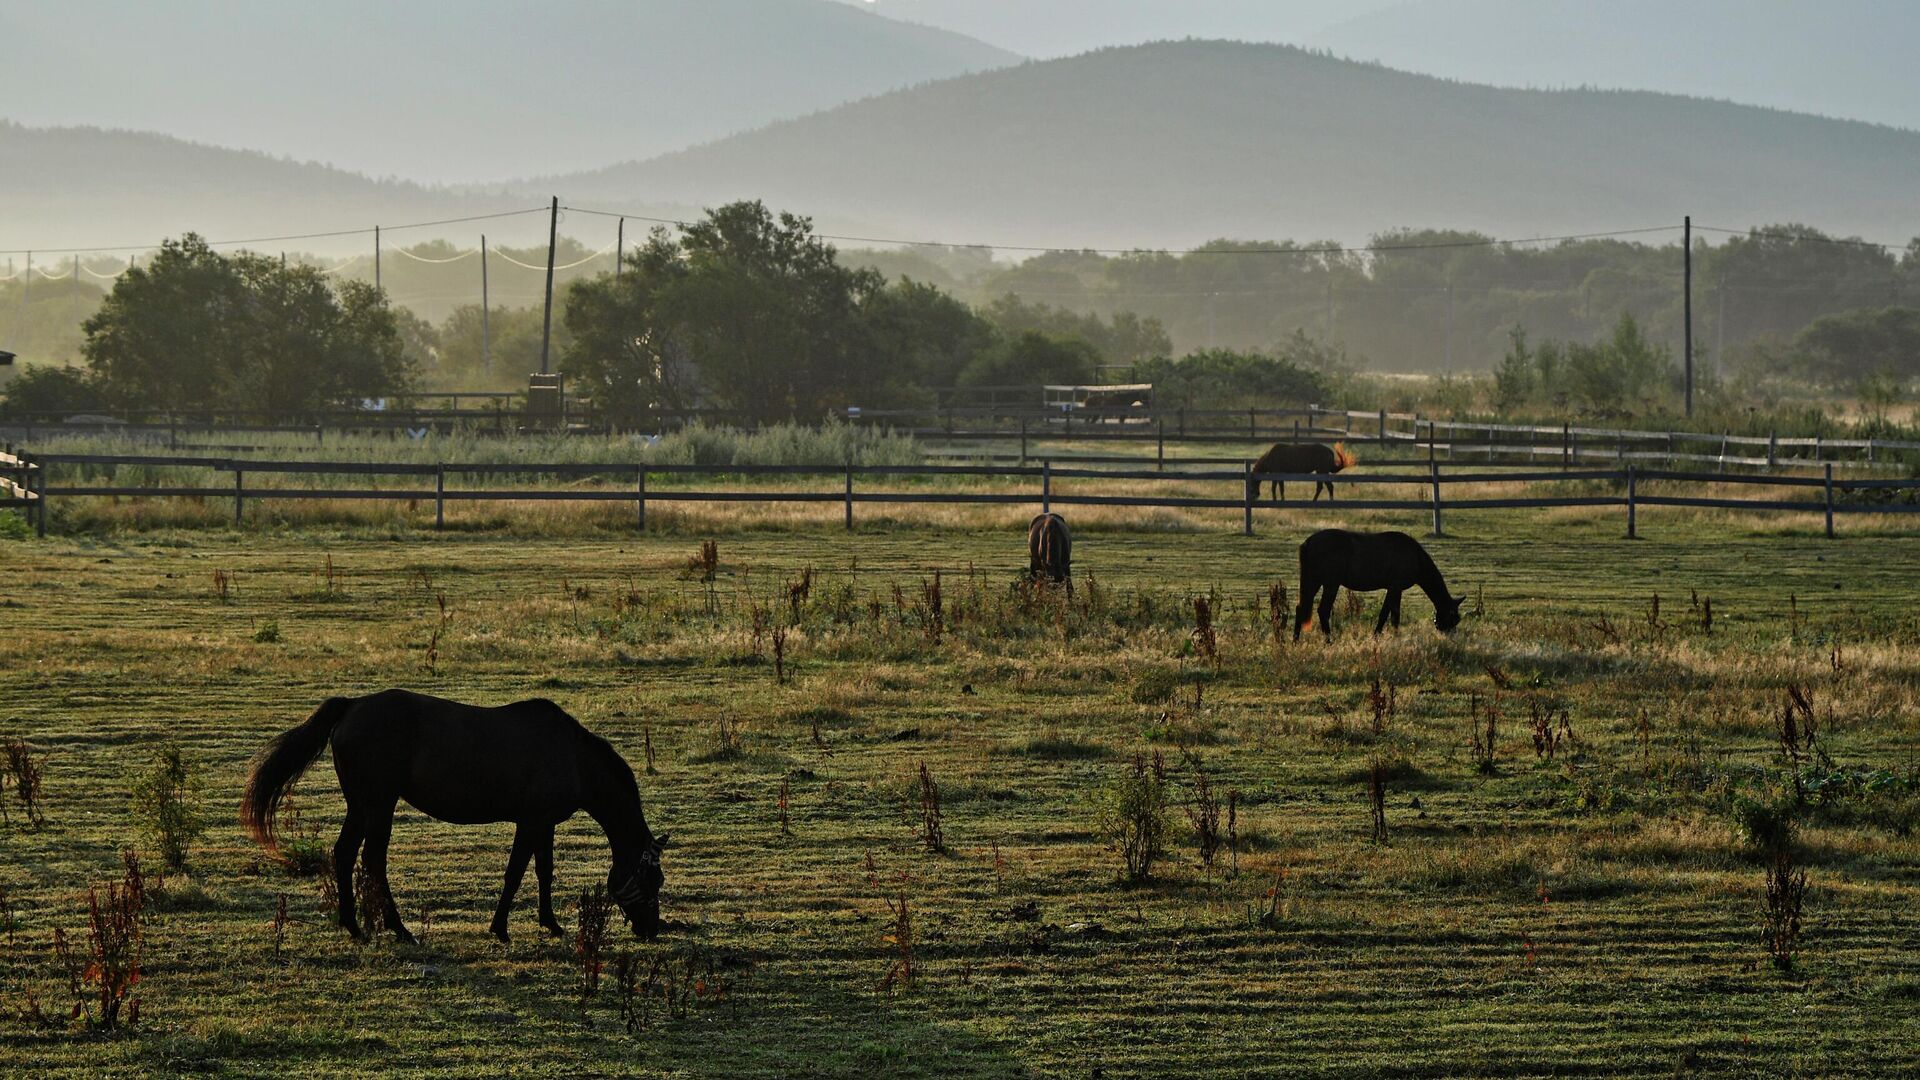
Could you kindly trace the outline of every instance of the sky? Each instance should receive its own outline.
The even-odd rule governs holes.
[[[1050,58],[1074,54],[1098,47],[1186,37],[1223,38],[1296,44],[1345,20],[1398,5],[1402,0],[876,0],[843,0],[893,18],[921,22],[964,33],[1034,58]]]

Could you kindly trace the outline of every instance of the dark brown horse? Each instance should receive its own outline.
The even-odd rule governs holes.
[[[510,906],[529,859],[535,860],[539,887],[539,922],[552,934],[564,933],[550,908],[554,827],[584,809],[605,831],[613,858],[606,886],[639,936],[654,937],[659,929],[660,858],[667,836],[654,837],[646,824],[633,771],[615,750],[550,701],[535,699],[493,708],[473,706],[395,689],[362,697],[327,699],[306,722],[271,740],[253,764],[242,800],[241,820],[251,836],[270,851],[277,851],[274,817],[282,797],[330,743],[347,814],[333,852],[340,925],[362,941],[367,937],[356,921],[352,871],[364,842],[365,870],[384,899],[385,923],[402,940],[411,941],[387,884],[387,855],[396,804],[402,799],[431,817],[458,825],[511,821],[517,826],[502,893],[490,928],[505,941]]]
[[[1249,480],[1249,496],[1257,498],[1258,476],[1270,474],[1333,474],[1355,465],[1358,461],[1340,442],[1332,446],[1313,444],[1275,444],[1254,463],[1251,472],[1255,478]],[[1316,502],[1323,487],[1330,501],[1334,498],[1334,484],[1317,481],[1313,498]],[[1284,499],[1284,480],[1271,480],[1273,498]]]
[[[1064,518],[1057,514],[1043,513],[1032,520],[1029,529],[1030,566],[1029,578],[1036,581],[1045,580],[1065,585],[1070,597],[1072,593],[1071,562],[1071,535]]]
[[[1459,610],[1464,598],[1452,598],[1435,563],[1417,540],[1402,532],[1362,533],[1329,528],[1312,534],[1300,547],[1301,595],[1295,613],[1294,640],[1298,642],[1302,628],[1310,621],[1315,593],[1324,590],[1319,605],[1320,630],[1332,641],[1331,617],[1340,587],[1359,592],[1387,590],[1374,633],[1379,634],[1390,616],[1396,629],[1400,626],[1400,602],[1403,591],[1416,585],[1423,590],[1434,605],[1437,628],[1448,633],[1460,622]]]

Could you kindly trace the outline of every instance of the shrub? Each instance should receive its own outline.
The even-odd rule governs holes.
[[[582,975],[581,992],[583,1001],[597,993],[604,964],[612,902],[603,885],[598,884],[581,892],[578,904],[574,954]]]
[[[1143,753],[1136,753],[1126,769],[1108,786],[1102,807],[1100,829],[1112,848],[1121,854],[1128,880],[1149,879],[1154,863],[1163,856],[1172,825],[1168,799],[1163,755],[1156,750],[1150,758]]]
[[[5,761],[0,763],[0,775],[12,784],[16,800],[20,803],[30,825],[36,829],[44,824],[44,816],[40,807],[42,772],[40,764],[35,758],[31,745],[18,738],[9,738],[0,743],[0,752],[4,752]]]
[[[167,868],[175,871],[185,869],[188,847],[202,834],[205,826],[198,779],[192,775],[179,744],[169,740],[158,749],[147,772],[137,778],[131,791],[133,814],[136,822],[159,851]]]

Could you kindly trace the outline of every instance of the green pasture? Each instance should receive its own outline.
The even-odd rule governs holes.
[[[658,531],[422,528],[419,513],[361,522],[251,521],[251,528],[114,528],[0,540],[0,735],[26,738],[44,764],[45,826],[0,825],[0,878],[12,916],[0,938],[0,1075],[1271,1076],[1910,1075],[1920,1047],[1920,537],[1849,519],[1835,542],[1807,520],[1643,510],[1636,542],[1618,512],[1453,513],[1431,550],[1470,614],[1445,638],[1415,592],[1398,635],[1369,636],[1379,596],[1339,613],[1334,644],[1273,637],[1270,588],[1297,589],[1296,546],[1312,527],[1367,520],[1425,534],[1421,518],[1267,512],[1249,539],[1231,513],[1216,522],[1092,516],[1076,537],[1074,598],[1013,589],[1027,553],[1013,520],[876,515],[843,532],[826,506],[817,524],[664,517]],[[355,944],[328,922],[318,888],[252,848],[235,817],[247,760],[326,697],[396,686],[482,703],[548,696],[612,741],[638,769],[651,825],[670,832],[663,940],[615,944],[704,984],[678,1011],[656,998],[629,1033],[609,981],[584,1000],[571,942],[539,932],[530,873],[505,947],[486,934],[512,827],[447,827],[402,807],[392,850],[394,892],[421,945]],[[139,1023],[109,1034],[22,1019],[28,993],[60,1019],[75,1000],[50,947],[55,928],[82,939],[88,886],[120,878],[122,849],[140,846],[127,791],[163,739],[177,739],[202,782],[208,831],[155,895],[144,931]],[[1763,863],[1738,824],[1740,807],[1793,791],[1776,726],[1791,684],[1812,695],[1819,749],[1801,762],[1798,855],[1809,880],[1799,953],[1785,971],[1762,948]],[[1149,881],[1129,883],[1099,826],[1111,787],[1139,755],[1161,755],[1173,804],[1170,852]],[[578,891],[605,878],[605,843],[584,816],[560,831],[557,907],[571,930]],[[1199,776],[1236,799],[1233,845],[1203,867],[1185,810]],[[306,826],[330,843],[341,807],[325,757],[296,792]],[[1528,720],[1538,708],[1567,716],[1557,753],[1538,755]],[[944,852],[927,850],[919,773],[937,783]],[[1370,837],[1368,763],[1385,770],[1386,843]],[[1469,724],[1497,709],[1492,771],[1476,766]],[[1208,600],[1218,660],[1196,641],[1195,598]],[[911,979],[901,976],[896,910],[909,911]],[[705,538],[719,546],[714,581],[690,567]],[[293,921],[277,953],[269,923],[282,893]],[[1369,691],[1395,698],[1376,735]]]

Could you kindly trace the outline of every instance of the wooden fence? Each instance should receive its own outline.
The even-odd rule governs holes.
[[[23,452],[16,454],[12,444],[6,444],[0,450],[0,508],[17,508],[23,510],[30,521],[34,522],[40,535],[44,535],[44,506],[40,494],[42,470],[31,457]]]
[[[54,500],[119,497],[231,499],[235,524],[243,523],[248,502],[299,500],[401,500],[433,504],[436,528],[444,527],[448,503],[554,501],[632,504],[636,527],[644,529],[650,502],[840,503],[846,528],[853,527],[856,504],[875,504],[1093,506],[1240,510],[1245,534],[1252,535],[1257,510],[1307,509],[1318,505],[1310,499],[1259,498],[1268,481],[1303,484],[1330,483],[1350,492],[1338,505],[1342,510],[1409,511],[1430,517],[1434,534],[1443,534],[1444,511],[1614,506],[1623,510],[1627,536],[1637,536],[1637,511],[1642,506],[1700,507],[1763,512],[1822,513],[1831,538],[1836,514],[1920,512],[1920,479],[1836,479],[1830,464],[1817,476],[1718,474],[1640,468],[1636,465],[1600,470],[1493,470],[1427,461],[1424,469],[1396,473],[1254,474],[1248,461],[1229,469],[1103,469],[1074,464],[885,466],[446,463],[434,464],[294,461],[137,455],[46,455],[15,463],[37,478],[23,487],[44,536],[46,512]],[[94,482],[86,476],[56,484],[49,475],[59,468],[94,474],[141,465],[231,474],[231,483],[135,484]],[[929,491],[859,490],[856,480],[917,481],[966,478],[1031,485],[1015,491]],[[690,477],[833,478],[831,489],[805,491],[727,486],[688,487],[661,483]],[[1649,493],[1640,489],[1646,484],[1713,486],[1731,484],[1789,489],[1795,497],[1772,499],[1731,498],[1710,494]],[[401,477],[400,488],[249,485],[247,479],[269,476],[348,478]],[[1578,490],[1527,491],[1508,497],[1445,497],[1447,489],[1460,485],[1580,485]],[[1171,482],[1222,486],[1227,494],[1210,496],[1155,494],[1141,489]],[[1418,487],[1418,499],[1351,496],[1381,486]],[[600,479],[604,487],[539,487],[540,479]],[[1081,481],[1124,486],[1125,490],[1086,491]],[[534,483],[501,486],[505,477],[534,477]],[[1074,481],[1072,490],[1055,490],[1057,481]]]

